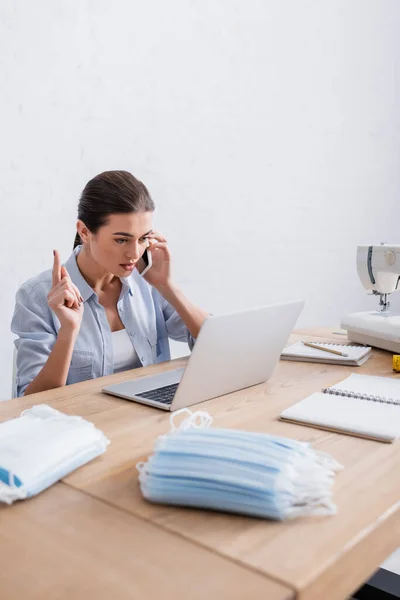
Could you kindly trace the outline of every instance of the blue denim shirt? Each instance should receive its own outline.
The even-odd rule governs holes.
[[[118,313],[143,366],[170,360],[169,337],[175,340],[187,342],[191,350],[194,343],[194,339],[173,307],[162,297],[158,291],[147,283],[135,269],[128,278],[121,278],[122,288],[117,304]],[[17,352],[17,396],[23,395],[27,386],[38,374],[46,362],[56,340],[60,322],[48,305],[47,297],[52,285],[52,273],[50,269],[24,283],[17,292],[15,309],[10,330],[19,337],[15,341]],[[98,300],[98,296],[86,281],[80,272],[75,258],[82,247],[78,246],[65,264],[72,281],[78,288],[84,300],[84,309],[81,326],[74,348],[67,380],[67,385],[89,379],[112,374],[114,370],[112,336],[105,310]]]

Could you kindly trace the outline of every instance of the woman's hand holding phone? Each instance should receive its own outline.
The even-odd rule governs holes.
[[[54,249],[54,259],[52,275],[52,287],[47,297],[49,305],[58,318],[63,329],[69,331],[79,331],[81,323],[84,308],[83,303],[83,299],[78,289],[73,283],[65,267],[61,265],[60,257],[58,251]]]
[[[139,271],[147,282],[157,288],[164,288],[170,286],[171,268],[171,256],[167,244],[166,238],[158,232],[153,232],[149,238],[149,245],[145,252],[146,252],[150,259],[147,262],[143,256],[140,260]]]

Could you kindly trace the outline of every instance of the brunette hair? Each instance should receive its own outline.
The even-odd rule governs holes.
[[[120,170],[102,172],[87,183],[81,195],[78,206],[78,217],[92,233],[96,234],[100,227],[106,224],[110,215],[117,213],[124,213],[154,211],[155,205],[145,185],[128,172]],[[81,238],[77,232],[74,242],[74,248],[82,243]]]

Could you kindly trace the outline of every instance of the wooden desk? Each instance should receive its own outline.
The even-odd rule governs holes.
[[[30,507],[46,501],[47,514],[57,511],[59,488],[80,496],[79,507],[71,495],[70,515],[76,526],[69,530],[71,545],[75,535],[77,548],[86,525],[90,529],[91,525],[80,515],[82,498],[93,503],[119,522],[126,520],[127,528],[140,531],[136,544],[131,543],[134,554],[141,553],[141,566],[146,562],[147,574],[167,570],[171,579],[170,587],[163,581],[158,592],[142,579],[143,586],[148,585],[146,599],[174,593],[172,581],[182,577],[180,555],[195,557],[201,550],[203,562],[216,561],[209,573],[207,592],[217,597],[212,588],[222,583],[215,580],[217,569],[231,569],[232,576],[225,580],[226,588],[217,595],[235,598],[240,588],[245,597],[256,597],[260,577],[264,588],[265,598],[294,598],[310,600],[344,599],[361,585],[400,543],[400,443],[384,444],[278,421],[277,417],[283,409],[309,394],[343,379],[352,372],[393,376],[390,353],[375,350],[371,359],[361,367],[354,369],[341,366],[282,361],[268,383],[234,393],[202,404],[200,409],[210,411],[216,426],[270,432],[312,442],[313,446],[331,454],[346,467],[338,474],[334,492],[339,514],[332,517],[301,519],[293,522],[275,523],[238,516],[152,505],[141,499],[135,464],[150,453],[158,435],[169,430],[169,413],[103,395],[101,389],[105,382],[122,380],[184,364],[184,359],[14,400],[0,406],[0,421],[18,414],[23,409],[43,401],[66,413],[82,415],[104,431],[112,442],[106,454],[67,477],[59,484],[35,499],[0,509],[0,553],[7,553],[2,534],[6,523],[18,513],[28,520]],[[93,570],[98,555],[100,577],[107,577],[107,567],[114,546],[119,547],[119,527],[108,541],[110,555],[104,554],[94,540],[91,552]],[[302,332],[302,339],[336,338],[343,341],[343,336],[333,336],[327,329]],[[141,551],[141,540],[148,526],[151,530],[156,551],[152,559],[150,550]],[[171,564],[163,562],[171,539],[182,544]],[[55,529],[49,517],[49,532],[55,540],[66,525],[63,520]],[[255,591],[251,593],[237,586],[249,576]],[[133,572],[124,572],[120,581],[134,581]],[[125,597],[120,588],[116,588],[115,598]],[[14,540],[16,556],[23,546]],[[82,579],[73,579],[75,590],[79,588]],[[9,573],[8,588],[12,589],[14,578]],[[52,570],[52,578],[57,577],[57,568]],[[101,527],[102,518],[95,521]],[[48,524],[43,517],[43,529]]]
[[[26,502],[0,508],[0,546],[1,558],[0,581],[0,599],[5,600],[62,600],[105,600],[166,598],[173,600],[190,597],[199,600],[214,598],[242,600],[246,596],[259,599],[288,600],[292,597],[291,591],[259,574],[174,535],[62,483],[58,483],[40,495]]]

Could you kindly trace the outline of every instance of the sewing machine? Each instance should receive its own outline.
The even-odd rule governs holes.
[[[379,297],[379,309],[371,312],[363,312],[350,314],[344,317],[341,322],[341,327],[347,330],[349,340],[360,343],[385,349],[400,355],[400,315],[393,313],[390,309],[389,294],[400,290],[400,245],[390,245],[382,244],[373,246],[358,246],[357,251],[357,270],[362,283],[367,290]]]

